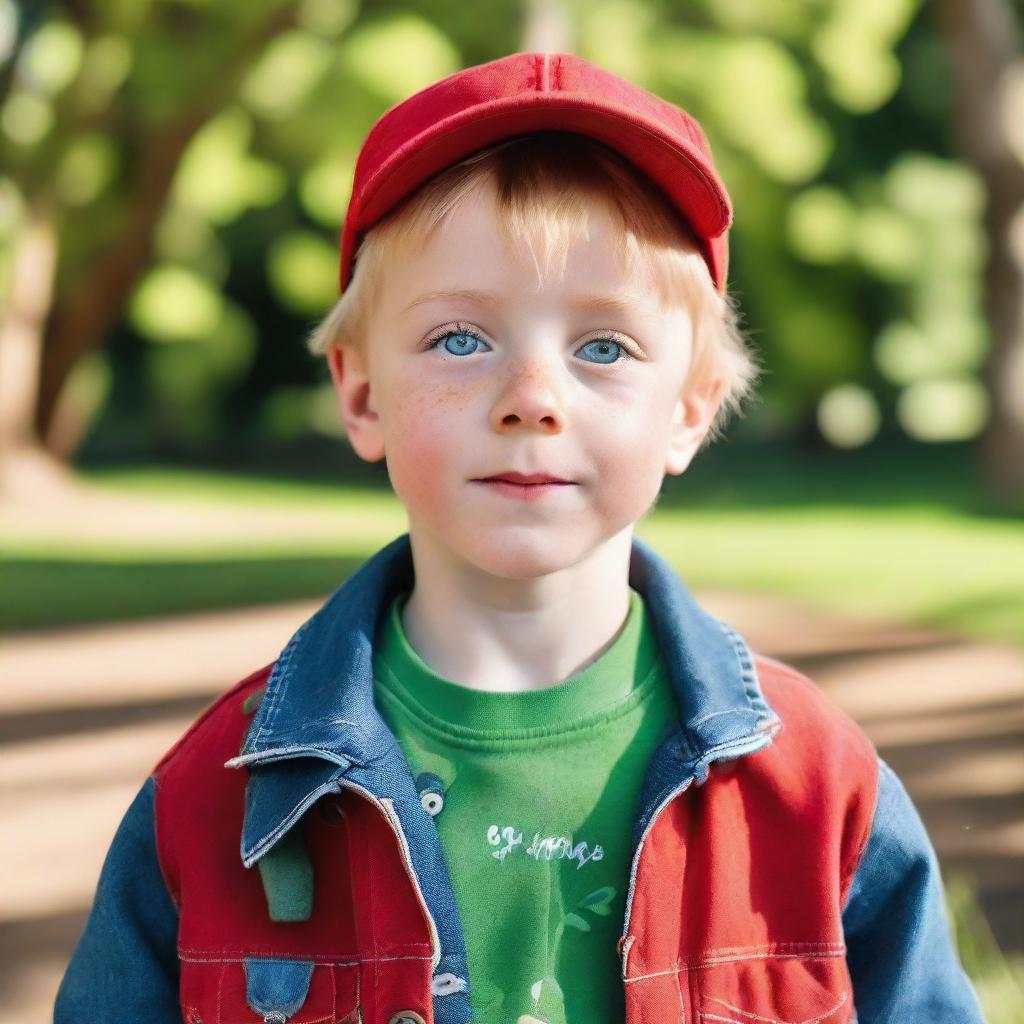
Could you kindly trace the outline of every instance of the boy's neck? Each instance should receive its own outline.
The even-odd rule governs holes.
[[[633,529],[621,531],[574,565],[539,578],[513,579],[493,576],[457,558],[411,524],[410,535],[416,583],[402,610],[402,626],[409,643],[422,660],[441,678],[474,689],[496,692],[535,690],[553,686],[581,672],[611,646],[626,622],[630,601],[628,575]]]

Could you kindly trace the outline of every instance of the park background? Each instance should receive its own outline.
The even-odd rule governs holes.
[[[1024,2],[1014,0],[595,0],[396,3],[348,0],[0,0],[0,796],[9,862],[0,876],[0,979],[7,1021],[43,1021],[90,904],[102,858],[123,812],[154,762],[215,695],[276,656],[293,631],[367,555],[406,528],[383,464],[362,464],[345,443],[326,366],[306,352],[304,338],[337,296],[338,238],[359,143],[383,110],[447,73],[519,50],[573,51],[678,103],[702,120],[735,208],[729,280],[766,371],[756,400],[681,478],[667,478],[658,506],[636,531],[666,555],[709,610],[731,622],[760,650],[804,669],[862,725],[913,795],[940,855],[953,934],[992,1024],[1024,1021]]]

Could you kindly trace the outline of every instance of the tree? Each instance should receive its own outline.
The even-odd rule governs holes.
[[[934,7],[935,20],[948,51],[956,80],[955,124],[961,149],[983,180],[987,195],[985,219],[991,249],[985,272],[987,309],[993,343],[984,373],[993,402],[991,418],[981,440],[982,465],[989,487],[997,496],[1024,497],[1024,60],[1021,56],[1021,32],[1014,10],[1003,0],[938,0]]]
[[[295,23],[298,0],[266,0],[255,4],[225,3],[206,8],[174,4],[94,5],[85,0],[67,0],[43,13],[42,5],[34,7],[34,21],[23,21],[0,82],[0,99],[23,144],[7,163],[6,172],[21,199],[22,227],[13,235],[11,290],[0,333],[0,492],[21,493],[71,483],[52,454],[61,447],[54,428],[58,401],[71,370],[82,356],[100,346],[123,309],[127,295],[150,263],[154,233],[184,150],[202,126],[233,97],[242,78],[274,37]],[[76,151],[106,135],[126,157],[83,211],[66,202]],[[103,64],[120,60],[130,65],[119,82]],[[128,37],[134,39],[134,54],[124,55]]]

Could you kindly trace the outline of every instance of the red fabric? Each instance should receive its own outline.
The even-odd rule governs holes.
[[[852,985],[846,965],[841,909],[871,829],[877,786],[876,753],[862,731],[807,678],[772,659],[757,658],[757,670],[765,698],[784,722],[770,747],[712,768],[705,786],[691,786],[667,807],[646,838],[640,862],[624,962],[628,1022],[680,1019],[695,1024],[708,1020],[846,1023],[854,1018]]]
[[[456,72],[388,109],[371,128],[357,159],[351,196],[341,236],[340,287],[343,292],[351,277],[353,256],[363,233],[428,178],[475,151],[509,136],[540,130],[574,131],[593,137],[621,153],[657,183],[690,224],[701,243],[714,284],[724,291],[728,265],[727,233],[732,219],[731,201],[713,165],[710,149],[700,124],[687,112],[629,81],[572,54],[518,53]]]
[[[854,1014],[852,987],[845,963],[841,909],[870,832],[877,792],[876,753],[864,733],[806,677],[772,658],[755,658],[765,698],[784,723],[769,748],[713,767],[704,786],[691,785],[664,808],[646,838],[639,862],[628,937],[622,951],[628,1024],[774,1021],[849,1024]],[[294,956],[316,961],[309,995],[293,1024],[345,1020],[361,1000],[364,1024],[384,1024],[401,1009],[413,1009],[432,1023],[430,933],[394,832],[377,806],[351,791],[325,798],[344,812],[340,823],[313,806],[301,820],[315,873],[315,907],[310,921],[271,922],[257,868],[244,869],[239,849],[247,771],[222,767],[238,750],[250,719],[241,709],[245,696],[265,682],[269,667],[247,678],[213,704],[156,767],[158,847],[162,868],[180,911],[181,996],[184,1019],[211,1024],[261,1024],[246,1003],[243,956]]]
[[[430,1010],[431,936],[391,826],[375,805],[350,791],[323,797],[300,820],[314,872],[314,912],[307,922],[275,922],[270,919],[258,867],[244,868],[240,853],[247,769],[226,769],[223,762],[236,755],[252,717],[241,710],[246,695],[266,682],[267,668],[240,683],[212,705],[155,768],[157,833],[161,865],[180,914],[178,950],[181,961],[181,1003],[185,1022],[194,1014],[205,1024],[262,1024],[262,1017],[246,1005],[243,957],[300,957],[316,961],[307,1000],[288,1024],[344,1020],[361,1001],[364,1024],[384,1024],[400,1009]],[[333,817],[320,812],[322,803],[334,804]]]

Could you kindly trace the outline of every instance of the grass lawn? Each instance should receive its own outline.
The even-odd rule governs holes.
[[[896,456],[840,453],[817,458],[712,450],[702,454],[687,475],[667,478],[656,508],[638,524],[637,533],[673,563],[688,586],[749,589],[801,599],[827,607],[869,613],[1024,644],[1024,518],[984,511],[967,453],[953,449],[917,456],[912,470]],[[199,470],[149,467],[84,471],[82,478],[124,504],[123,511],[84,516],[53,514],[0,522],[0,623],[10,630],[327,595],[371,552],[407,528],[404,510],[388,487],[343,485]]]

